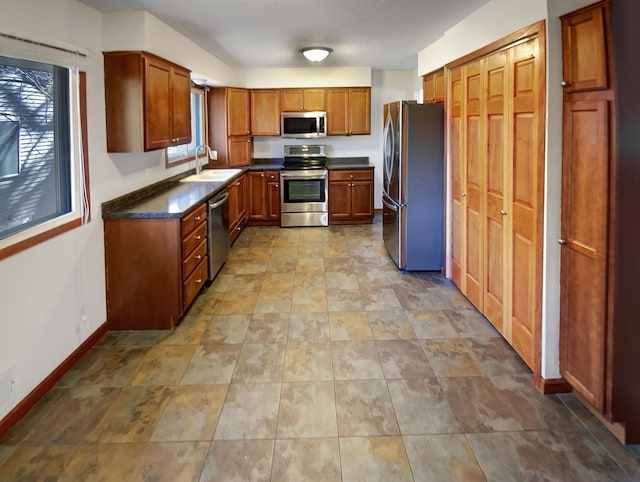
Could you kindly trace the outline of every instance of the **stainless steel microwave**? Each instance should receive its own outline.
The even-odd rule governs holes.
[[[313,111],[311,112],[285,112],[281,114],[281,132],[282,137],[291,138],[302,138],[306,139],[310,138],[327,137],[327,116],[325,111]]]

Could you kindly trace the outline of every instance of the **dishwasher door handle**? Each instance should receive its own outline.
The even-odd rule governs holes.
[[[211,201],[209,208],[211,210],[215,209],[219,207],[225,203],[228,199],[230,193],[226,192],[225,193]]]

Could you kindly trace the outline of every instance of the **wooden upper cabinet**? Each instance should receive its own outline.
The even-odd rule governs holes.
[[[250,131],[250,98],[248,89],[222,87],[211,89],[209,96],[208,108],[209,140],[210,147],[217,151],[217,160],[209,162],[212,167],[234,167],[250,165],[252,146]]]
[[[281,94],[279,89],[257,89],[251,91],[251,135],[256,136],[280,136],[280,110]]]
[[[574,92],[598,90],[608,88],[607,50],[605,30],[605,20],[608,15],[607,3],[603,3],[602,5],[581,10],[561,17],[562,27],[563,55],[563,85],[567,92]]]
[[[250,99],[248,90],[240,88],[228,88],[227,99],[228,136],[250,135]]]
[[[175,145],[191,142],[190,71],[146,52],[104,52],[105,98],[107,138],[107,152],[135,152],[155,150]]]
[[[444,68],[423,76],[423,103],[443,103],[445,99],[445,81]]]
[[[362,88],[333,88],[327,89],[327,113],[328,135],[366,135],[370,134],[370,88],[364,87]]]
[[[283,112],[290,111],[325,111],[325,89],[319,88],[309,88],[305,89],[281,89],[281,109]]]

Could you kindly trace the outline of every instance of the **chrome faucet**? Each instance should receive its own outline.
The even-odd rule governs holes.
[[[203,149],[204,149],[206,154],[207,154],[207,160],[211,153],[211,149],[206,145],[200,145],[196,147],[194,155],[195,157],[195,164],[196,174],[199,174],[201,170],[200,159],[199,161],[198,152]]]

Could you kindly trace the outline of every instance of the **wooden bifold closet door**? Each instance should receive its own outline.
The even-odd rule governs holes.
[[[534,371],[538,371],[542,251],[542,205],[543,201],[544,141],[544,59],[540,52],[540,36],[530,36],[514,44],[454,68],[450,71],[449,138],[451,197],[451,278],[465,295],[489,320]]]

